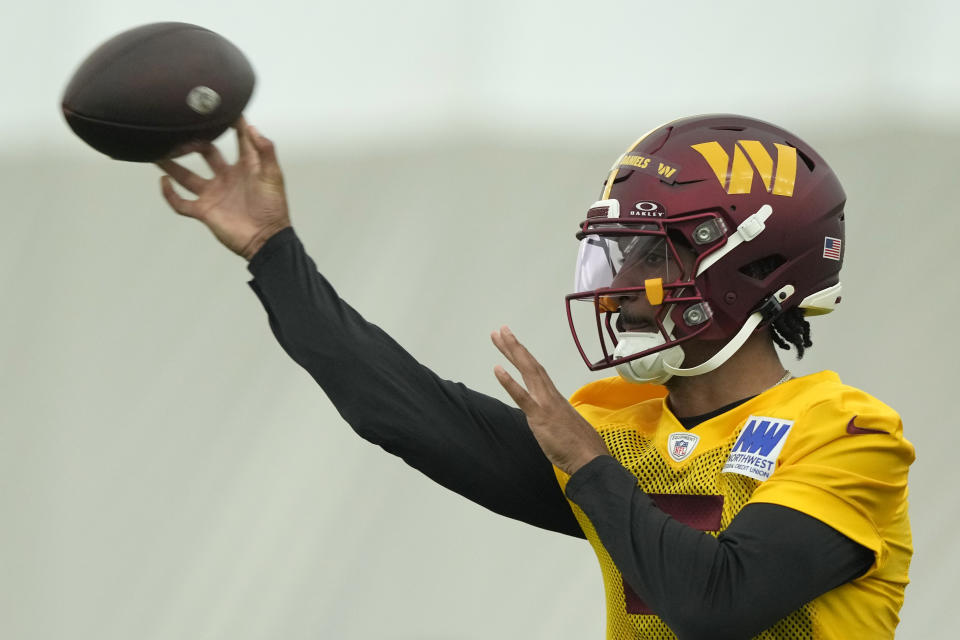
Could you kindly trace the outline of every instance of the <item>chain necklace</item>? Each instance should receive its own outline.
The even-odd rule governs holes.
[[[793,377],[791,372],[787,369],[784,374],[771,388],[779,385],[789,380]]]

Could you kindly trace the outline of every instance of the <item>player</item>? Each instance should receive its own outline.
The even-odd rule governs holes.
[[[317,271],[291,226],[280,167],[272,143],[242,121],[238,123],[239,160],[229,166],[212,144],[198,147],[215,174],[209,181],[170,161],[161,162],[163,194],[174,211],[203,221],[227,247],[248,260],[252,286],[268,313],[271,328],[283,348],[315,378],[353,429],[445,486],[498,513],[591,542],[599,558],[607,596],[607,638],[893,638],[912,552],[906,497],[907,470],[915,455],[895,411],[827,371],[795,379],[781,364],[775,348],[812,347],[806,316],[830,312],[840,300],[845,195],[833,171],[805,142],[776,126],[741,116],[716,115],[677,120],[647,133],[616,161],[581,227],[575,292],[566,299],[576,345],[590,369],[615,367],[618,375],[588,385],[566,400],[543,369],[506,326],[492,334],[493,342],[522,377],[522,384],[497,365],[495,375],[520,410],[435,375],[347,305]],[[198,197],[183,199],[172,189],[171,177]],[[587,332],[577,316],[577,307],[587,310]],[[595,357],[585,336],[597,336]]]

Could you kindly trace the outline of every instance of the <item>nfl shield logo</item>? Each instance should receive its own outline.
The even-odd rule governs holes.
[[[669,434],[667,445],[668,453],[674,461],[680,462],[687,458],[693,451],[696,447],[699,440],[699,436],[694,434],[683,432],[678,432]]]

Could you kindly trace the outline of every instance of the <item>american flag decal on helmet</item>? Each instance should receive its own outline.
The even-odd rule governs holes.
[[[825,237],[823,252],[823,258],[835,260],[839,261],[841,258],[841,252],[842,240],[837,238]]]

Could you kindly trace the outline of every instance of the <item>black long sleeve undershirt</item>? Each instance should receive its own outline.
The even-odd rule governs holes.
[[[250,284],[268,312],[271,329],[284,350],[318,382],[340,413],[357,434],[402,459],[438,483],[497,513],[543,528],[583,538],[584,536],[555,478],[551,464],[539,448],[521,410],[438,376],[413,358],[380,328],[368,322],[338,296],[305,252],[291,227],[273,236],[247,265],[256,278]]]
[[[341,300],[305,252],[292,227],[272,237],[247,265],[255,279],[249,283],[266,309],[272,331],[285,351],[318,382],[345,420],[362,437],[384,448],[442,485],[497,513],[557,532],[584,537],[546,459],[519,410],[455,382],[444,380],[416,361],[391,338]],[[636,478],[611,457],[602,455],[575,473],[567,484],[567,496],[585,511],[627,582],[681,638],[743,638],[762,630],[803,603],[863,573],[872,564],[872,553],[814,518],[782,506],[759,504],[745,506],[718,539],[695,530],[666,515],[638,488]]]

